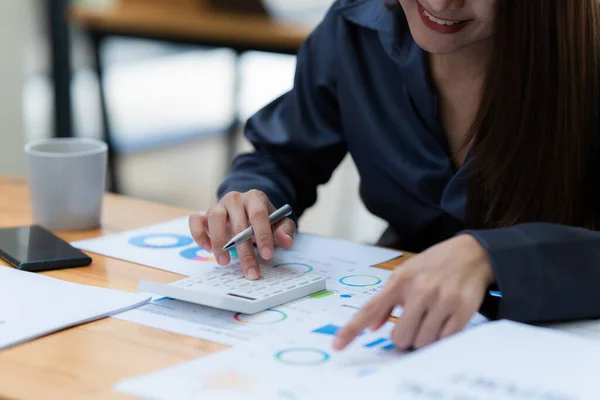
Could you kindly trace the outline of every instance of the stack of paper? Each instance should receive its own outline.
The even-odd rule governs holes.
[[[361,307],[381,290],[391,275],[390,271],[372,268],[371,266],[402,256],[400,252],[307,234],[297,234],[293,248],[286,250],[278,248],[270,261],[260,260],[262,266],[286,265],[303,270],[308,269],[314,273],[327,278],[327,291],[251,316],[239,314],[156,296],[150,304],[119,315],[117,318],[219,343],[230,345],[242,344],[270,332],[275,331],[286,334],[288,326],[320,313],[335,314],[342,307]],[[72,243],[78,248],[129,261],[190,276],[199,275],[218,267],[213,255],[195,244],[190,234],[187,217],[104,237]],[[236,252],[232,252],[232,264],[239,263]]]
[[[504,321],[487,324],[455,336],[409,356],[358,383],[354,381],[340,382],[320,394],[323,399],[334,394],[336,398],[366,398],[376,392],[378,399],[420,400],[425,399],[448,400],[462,399],[485,400],[596,400],[600,397],[598,390],[598,363],[600,359],[600,344],[560,332]]]
[[[381,290],[391,275],[390,271],[360,266],[326,254],[316,255],[301,251],[302,245],[292,251],[278,252],[273,260],[261,263],[274,265],[281,264],[297,265],[303,268],[311,267],[313,272],[327,279],[327,290],[254,315],[244,315],[162,297],[155,297],[151,303],[137,309],[118,315],[120,319],[228,345],[235,345],[247,342],[259,336],[275,331],[286,334],[288,325],[301,321],[319,313],[335,314],[342,307],[361,307]],[[360,279],[364,280],[364,286],[356,284]]]
[[[149,301],[151,297],[146,294],[135,294],[66,282],[48,277],[7,267],[0,267],[0,349],[14,345],[66,328],[98,319],[139,306]]]
[[[327,385],[347,385],[355,381],[358,385],[370,376],[386,373],[388,369],[395,368],[406,355],[395,347],[390,337],[395,325],[389,322],[376,332],[365,331],[343,352],[333,351],[331,345],[335,334],[354,314],[353,310],[346,308],[333,313],[314,315],[298,323],[288,325],[286,329],[255,338],[247,344],[154,373],[126,380],[117,385],[116,389],[125,393],[143,398],[164,400],[175,398],[182,400],[202,398],[214,400],[279,399],[307,399],[358,398],[349,393],[339,396],[320,397]]]
[[[284,338],[270,337],[244,348],[232,349],[158,372],[126,380],[117,385],[116,389],[124,393],[148,399],[190,399],[205,398],[213,400],[255,399],[268,400],[368,399],[374,396],[379,400],[598,400],[597,367],[600,356],[600,347],[597,343],[555,331],[503,321],[482,325],[410,354],[403,354],[394,348],[389,339],[391,326],[386,326],[378,333],[363,333],[350,348],[339,353],[330,349],[331,337],[338,327],[336,323],[312,324],[313,331],[297,329],[298,334]]]
[[[262,263],[297,264],[327,277],[328,291],[251,316],[226,312],[157,296],[148,305],[117,316],[124,319],[232,345],[231,349],[147,375],[128,379],[115,386],[118,391],[149,399],[248,399],[307,400],[341,398],[366,398],[416,400],[596,400],[596,368],[600,355],[599,344],[559,332],[505,321],[482,324],[486,319],[476,314],[465,331],[421,350],[407,354],[396,349],[391,339],[394,324],[388,323],[376,332],[365,331],[343,352],[334,352],[331,346],[335,333],[348,322],[356,310],[382,289],[390,273],[369,267],[401,255],[396,252],[308,235],[298,235],[293,250],[277,250],[274,259]],[[190,236],[186,218],[94,240],[74,243],[79,248],[187,275],[200,274],[217,266],[213,256],[196,245]],[[576,328],[590,336],[598,336],[598,323],[592,322],[587,329]],[[232,260],[235,264],[237,255],[233,252]],[[558,328],[570,330],[571,325]]]
[[[257,337],[250,343],[214,354],[158,372],[127,380],[117,385],[117,390],[138,397],[164,400],[171,399],[187,400],[198,399],[224,400],[243,399],[298,399],[317,395],[324,385],[341,376],[358,379],[384,367],[386,363],[395,361],[400,354],[389,340],[392,324],[387,324],[379,332],[362,334],[348,351],[337,353],[331,350],[332,337],[354,312],[349,308],[330,315],[315,315],[274,334]]]
[[[73,246],[83,250],[188,276],[196,276],[211,270],[218,266],[213,254],[203,249],[195,243],[190,233],[188,218],[180,218],[174,220],[137,229],[93,239],[73,242]],[[299,233],[294,240],[294,247],[290,250],[277,249],[276,256],[289,260],[298,255],[318,260],[336,260],[346,265],[352,265],[356,267],[368,267],[402,256],[401,252],[353,243],[340,240]],[[234,264],[237,260],[237,253],[233,250],[231,259]]]

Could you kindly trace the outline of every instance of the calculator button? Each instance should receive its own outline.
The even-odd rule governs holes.
[[[193,303],[219,307],[232,311],[247,313],[254,313],[272,306],[279,300],[290,301],[289,291],[294,292],[297,297],[291,296],[292,301],[310,294],[312,289],[316,292],[323,290],[325,285],[324,279],[316,274],[304,273],[283,268],[261,267],[261,276],[259,280],[251,281],[246,279],[240,267],[224,269],[216,269],[197,276],[184,278],[167,285],[171,287],[165,294],[172,298],[178,298]],[[264,302],[264,309],[262,305],[252,308],[248,305],[249,300],[258,303]],[[152,293],[160,294],[160,284],[151,288],[156,289]]]

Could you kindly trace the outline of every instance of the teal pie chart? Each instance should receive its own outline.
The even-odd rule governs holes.
[[[193,239],[191,237],[177,234],[165,233],[156,233],[154,234],[149,234],[137,236],[129,239],[128,243],[137,247],[151,249],[167,249],[181,247],[189,245],[193,243]]]
[[[327,362],[330,358],[329,354],[319,349],[307,347],[301,347],[299,348],[290,348],[279,351],[275,355],[275,359],[281,363],[292,366],[315,366]]]
[[[346,286],[355,287],[367,287],[374,286],[378,285],[382,283],[382,279],[380,277],[371,275],[348,275],[350,276],[345,276],[339,279],[339,283],[340,283]]]

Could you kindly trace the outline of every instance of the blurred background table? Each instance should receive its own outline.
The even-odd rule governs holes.
[[[292,23],[278,22],[264,13],[251,12],[243,8],[229,10],[209,4],[206,0],[119,0],[108,6],[72,5],[68,10],[68,19],[86,32],[90,36],[94,57],[95,68],[100,84],[100,101],[104,138],[109,145],[110,191],[120,192],[111,127],[105,92],[102,85],[104,74],[102,54],[102,46],[105,39],[112,36],[142,38],[172,43],[214,47],[224,47],[232,49],[238,57],[246,51],[259,51],[295,55],[310,31],[308,27]],[[68,46],[58,15],[54,15],[53,54],[57,62],[53,63],[54,70],[56,105],[55,115],[57,136],[72,136],[69,81],[68,49],[64,49],[63,42]],[[225,161],[228,165],[236,152],[235,143],[235,134],[240,125],[239,113],[236,107],[240,83],[239,63],[236,62],[236,81],[234,85],[234,107],[233,118],[227,133],[228,156]],[[51,0],[56,8],[66,0]]]
[[[107,99],[113,143],[117,156],[119,192],[133,197],[194,210],[205,210],[214,204],[217,190],[227,172],[227,134],[232,120],[236,53],[229,48],[179,44],[143,38],[113,36],[104,41],[102,54],[104,78],[103,89]],[[0,173],[26,177],[27,169],[23,145],[29,141],[60,136],[75,136],[85,138],[104,138],[99,89],[91,43],[85,27],[77,22],[78,15],[96,16],[127,9],[178,7],[178,15],[201,13],[202,6],[214,15],[228,14],[232,10],[249,20],[266,19],[265,15],[248,14],[243,4],[251,0],[199,0],[136,0],[22,0],[0,2],[1,38],[4,57],[0,79],[2,90],[0,113],[4,129],[0,139]],[[347,155],[329,182],[320,187],[318,201],[302,217],[303,231],[365,243],[376,243],[387,223],[369,212],[359,198],[360,178],[351,156]],[[237,106],[242,122],[293,88],[297,59],[296,55],[248,51],[239,58],[242,82]],[[258,0],[273,18],[267,23],[291,31],[308,33],[317,19],[323,17],[334,0]],[[235,145],[238,154],[252,151],[253,146],[239,126]],[[306,10],[321,2],[321,11],[307,18]],[[182,37],[184,28],[177,22],[175,35]],[[303,25],[284,22],[301,20]],[[256,41],[256,34],[248,34],[249,38]]]

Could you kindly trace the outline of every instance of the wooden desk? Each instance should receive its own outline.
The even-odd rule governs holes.
[[[280,23],[266,16],[217,11],[199,1],[119,0],[113,6],[106,8],[83,6],[73,6],[69,11],[69,19],[85,29],[118,35],[153,38],[161,40],[169,39],[186,42],[248,50],[257,50],[295,54],[308,35],[309,29],[297,25]]]
[[[114,399],[127,397],[111,390],[112,385],[124,378],[153,371],[224,349],[225,346],[115,319],[109,318],[76,327],[0,352],[0,398],[35,399]],[[116,195],[106,195],[102,230],[74,233],[56,233],[68,241],[90,238],[135,228],[187,215],[193,211],[156,204]],[[180,278],[176,274],[92,254],[93,262],[89,267],[48,272],[47,275],[68,281],[128,291],[136,291],[138,279],[149,279],[166,282]],[[0,177],[0,228],[30,224],[31,219],[26,186],[23,181]],[[394,269],[403,259],[381,265],[387,269]]]
[[[291,24],[279,23],[264,15],[248,15],[214,10],[200,0],[118,0],[113,6],[100,8],[80,5],[69,9],[69,19],[88,33],[92,43],[96,71],[99,80],[101,113],[105,140],[109,146],[109,164],[111,191],[117,193],[121,192],[119,185],[113,146],[112,134],[103,84],[104,72],[101,47],[104,40],[111,36],[119,36],[143,38],[182,44],[231,48],[236,54],[233,91],[233,117],[227,135],[228,156],[225,161],[227,168],[236,153],[236,134],[240,126],[238,101],[241,76],[239,61],[239,55],[247,51],[262,51],[295,55],[309,33],[309,29]]]

